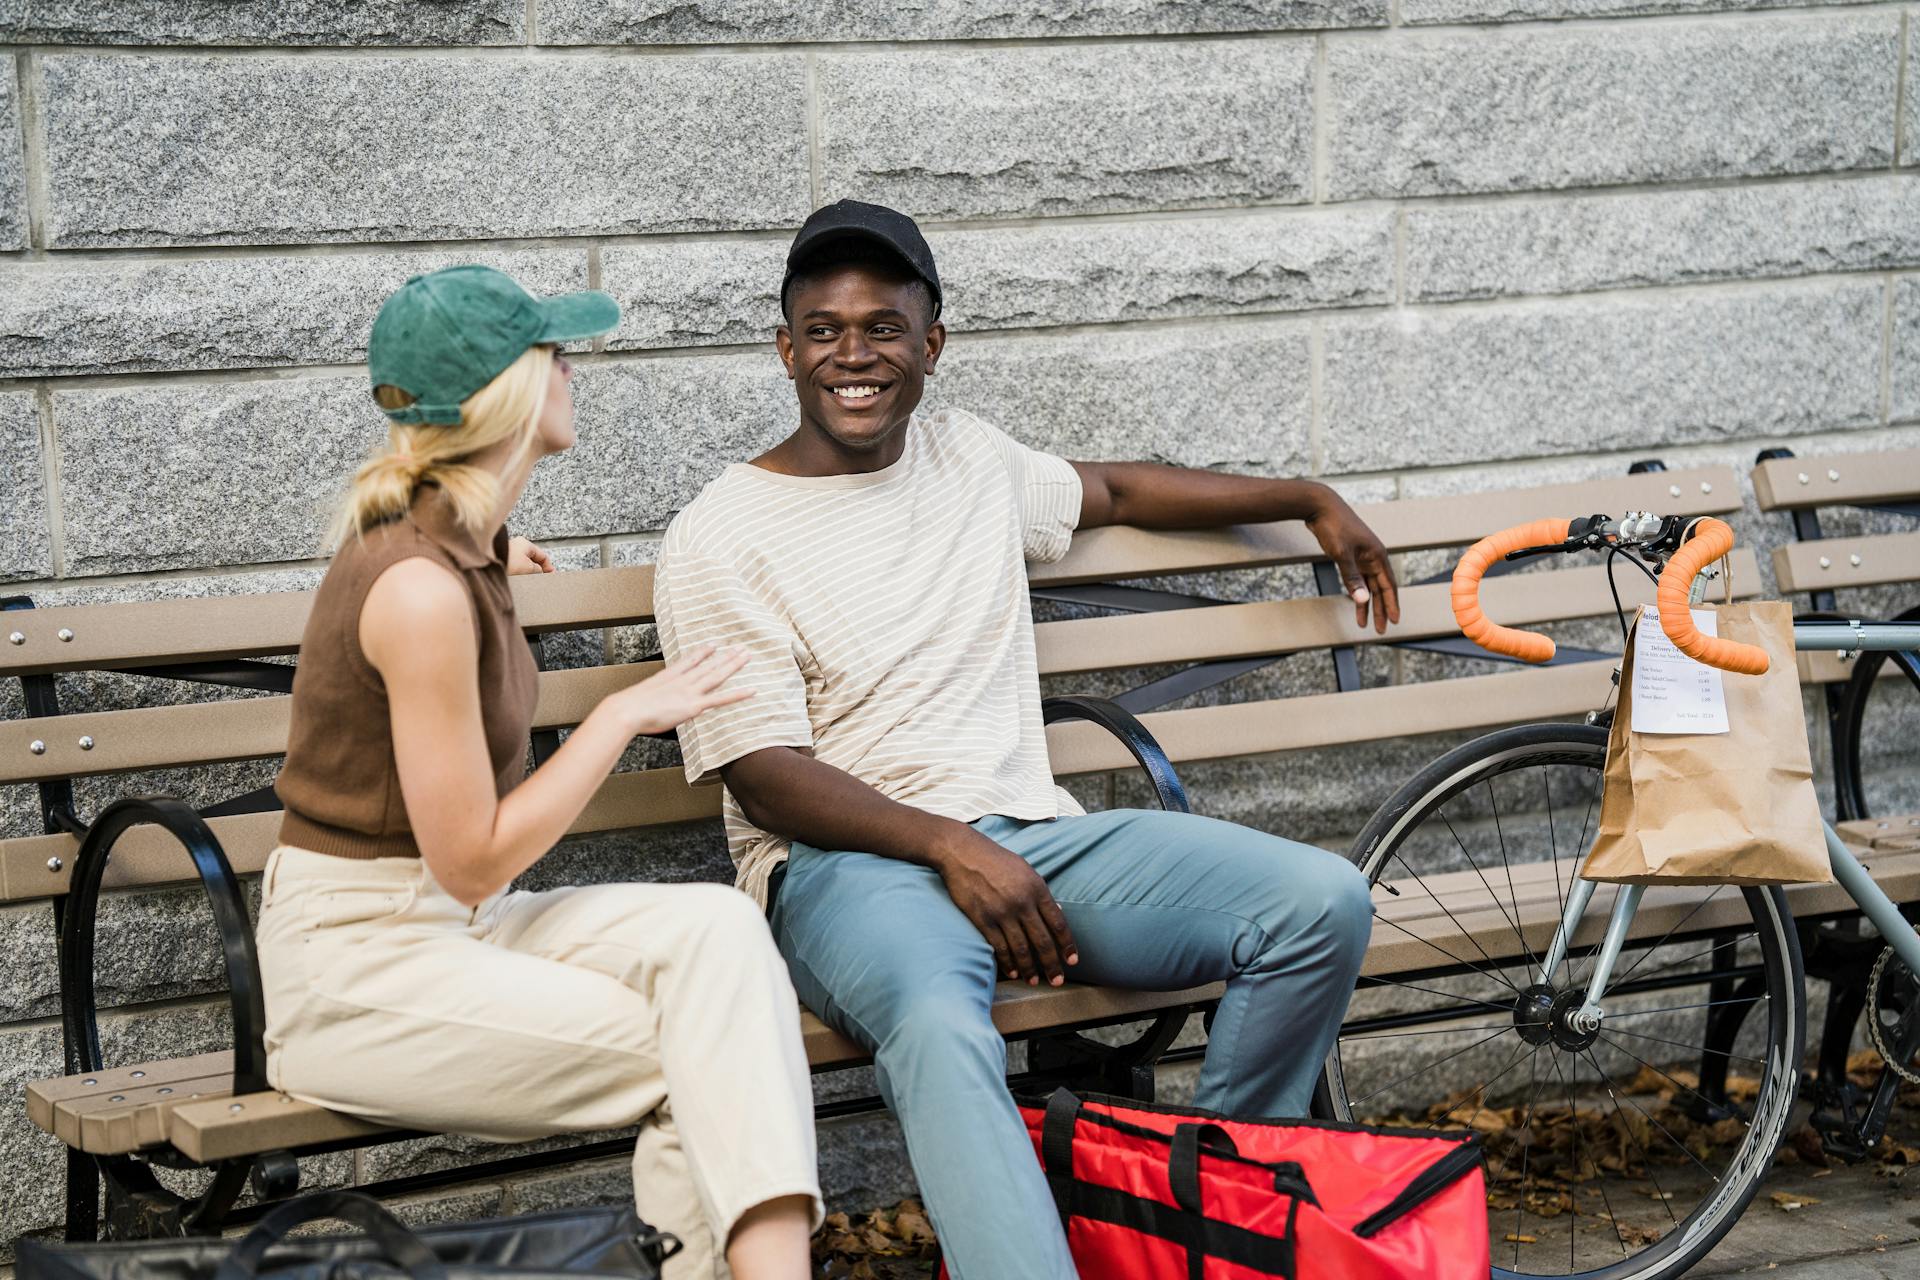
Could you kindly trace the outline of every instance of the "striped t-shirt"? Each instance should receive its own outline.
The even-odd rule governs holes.
[[[667,658],[704,644],[745,649],[750,660],[730,685],[756,690],[750,699],[704,712],[678,731],[689,781],[712,782],[723,765],[771,745],[804,748],[894,800],[966,822],[991,814],[1038,820],[1082,811],[1052,780],[1040,710],[1036,661],[1024,560],[1053,561],[1065,555],[1080,513],[1081,482],[1066,460],[1030,449],[970,414],[951,409],[912,418],[901,459],[878,472],[822,477],[783,476],[746,463],[731,465],[673,520],[663,540],[654,603]],[[730,794],[723,814],[739,886],[765,905],[768,874],[787,856],[787,841],[751,826]]]

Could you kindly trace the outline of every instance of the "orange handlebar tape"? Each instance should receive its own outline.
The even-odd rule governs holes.
[[[1660,578],[1656,597],[1662,629],[1679,650],[1698,662],[1737,674],[1756,675],[1766,673],[1770,664],[1766,652],[1757,646],[1701,634],[1691,614],[1690,597],[1693,580],[1709,564],[1725,555],[1734,544],[1734,533],[1726,523],[1706,517],[1694,525],[1694,534],[1669,561]]]
[[[1551,660],[1557,649],[1554,641],[1545,635],[1498,625],[1484,615],[1479,604],[1479,584],[1487,568],[1510,552],[1524,548],[1565,542],[1572,521],[1565,518],[1548,518],[1511,528],[1479,540],[1461,558],[1452,576],[1451,601],[1456,622],[1465,636],[1488,651],[1539,664]]]

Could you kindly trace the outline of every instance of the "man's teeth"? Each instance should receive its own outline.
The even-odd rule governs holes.
[[[835,388],[833,393],[845,398],[867,398],[879,394],[881,388],[873,385],[856,386]]]

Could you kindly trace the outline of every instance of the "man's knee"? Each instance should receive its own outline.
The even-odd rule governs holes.
[[[1322,849],[1296,847],[1282,893],[1276,894],[1269,906],[1270,918],[1259,921],[1275,950],[1298,954],[1302,948],[1357,965],[1371,939],[1373,911],[1370,887],[1365,875],[1350,861]]]
[[[1326,903],[1323,918],[1329,937],[1356,959],[1363,954],[1371,938],[1373,914],[1370,885],[1363,872],[1348,860],[1335,858],[1335,865],[1328,870],[1325,882]]]

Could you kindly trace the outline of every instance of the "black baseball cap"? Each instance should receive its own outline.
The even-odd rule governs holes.
[[[781,301],[784,310],[789,284],[806,261],[832,245],[857,240],[874,245],[897,259],[909,273],[925,283],[931,291],[934,317],[938,317],[942,304],[942,293],[932,252],[915,222],[906,214],[881,206],[844,199],[812,212],[797,234],[788,253],[781,289]]]

